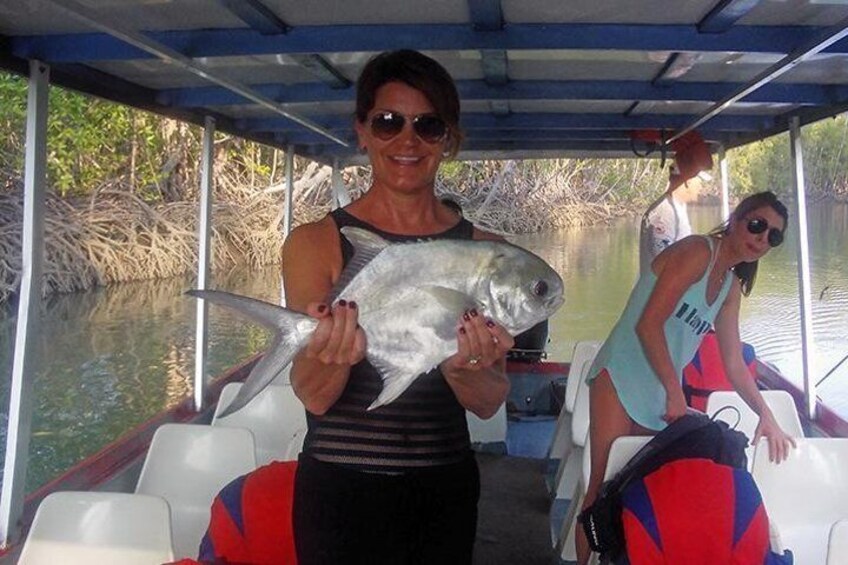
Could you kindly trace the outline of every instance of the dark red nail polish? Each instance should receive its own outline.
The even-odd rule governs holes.
[[[342,299],[341,298],[338,302],[338,305],[342,307],[346,306],[347,302],[346,300]]]
[[[463,335],[467,333],[464,327],[460,327],[459,329],[459,333],[463,334]]]
[[[487,320],[486,322],[486,326],[490,328],[492,328],[496,325],[495,324],[492,320]]]
[[[469,321],[470,319],[470,317],[469,312],[465,312],[463,315],[463,318],[465,321]]]
[[[475,317],[479,314],[478,313],[476,310],[477,309],[471,309],[470,312],[471,317]]]
[[[348,307],[351,309],[356,309],[357,306],[355,302],[353,301],[351,301],[348,303]]]
[[[326,311],[327,307],[325,304],[320,304],[317,308],[317,309],[319,313],[323,313]]]

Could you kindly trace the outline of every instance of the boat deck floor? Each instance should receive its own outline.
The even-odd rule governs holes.
[[[550,443],[555,419],[546,421],[524,422],[510,422],[507,441],[510,455],[481,452],[476,453],[482,479],[477,536],[473,561],[475,565],[522,564],[547,565],[559,562],[551,544],[549,518],[551,500],[545,481],[546,462],[544,452]]]

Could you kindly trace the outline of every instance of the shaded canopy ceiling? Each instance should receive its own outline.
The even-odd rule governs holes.
[[[695,127],[713,147],[732,147],[785,130],[792,115],[807,123],[848,110],[848,0],[166,0],[1,0],[0,5],[0,66],[26,75],[31,58],[50,64],[53,83],[198,124],[210,114],[221,130],[278,147],[294,146],[297,153],[325,162],[356,160],[356,145],[352,126],[356,77],[367,60],[379,51],[401,48],[418,49],[441,62],[456,80],[462,100],[462,125],[467,137],[460,158],[520,158],[574,156],[632,156],[631,132],[640,129],[663,130],[666,140]]]

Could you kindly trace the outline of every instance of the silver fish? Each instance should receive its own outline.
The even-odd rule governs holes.
[[[366,357],[383,378],[383,390],[368,410],[390,403],[403,393],[416,378],[457,352],[456,329],[459,318],[467,310],[475,308],[515,336],[551,316],[563,302],[563,282],[559,275],[541,258],[513,244],[493,241],[439,240],[408,243],[392,243],[367,230],[345,226],[341,231],[354,247],[354,254],[327,300],[329,304],[338,299],[357,302],[358,318],[367,340]],[[307,343],[318,322],[314,318],[273,304],[220,291],[190,290],[188,294],[234,309],[276,332],[271,346],[251,372],[244,385],[221,415],[225,416],[240,409],[269,384]]]

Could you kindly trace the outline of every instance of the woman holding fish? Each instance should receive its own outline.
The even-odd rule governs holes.
[[[681,384],[682,368],[692,359],[704,334],[714,325],[728,377],[744,400],[760,417],[753,442],[766,437],[771,460],[778,462],[784,460],[795,441],[781,429],[750,376],[743,358],[738,326],[738,316],[742,296],[751,294],[759,259],[782,242],[788,219],[787,209],[770,191],[746,197],[736,208],[727,222],[706,236],[689,236],[667,248],[653,260],[648,271],[642,273],[619,320],[597,355],[590,371],[590,440],[591,474],[583,508],[593,504],[601,486],[612,441],[623,435],[652,435],[685,414],[687,407]],[[578,564],[589,560],[589,546],[582,528],[577,528]]]
[[[382,53],[367,64],[358,80],[355,127],[360,147],[368,155],[372,169],[372,186],[362,198],[314,223],[297,227],[287,239],[283,252],[283,275],[288,306],[318,319],[318,326],[293,363],[290,382],[307,409],[308,431],[297,474],[294,504],[294,530],[300,565],[354,563],[470,563],[476,530],[479,474],[469,441],[465,409],[483,418],[491,417],[505,400],[510,386],[505,374],[505,355],[514,343],[509,331],[469,301],[450,316],[449,326],[438,332],[455,352],[436,366],[424,366],[402,385],[392,377],[407,363],[414,368],[427,341],[415,338],[433,307],[463,304],[463,295],[427,278],[432,267],[449,270],[447,263],[474,261],[437,247],[442,241],[499,239],[474,227],[437,199],[433,185],[441,161],[457,153],[462,136],[459,126],[459,98],[451,77],[437,62],[415,51]],[[397,337],[377,352],[377,329],[367,335],[359,323],[365,316],[365,305],[342,299],[329,304],[327,298],[358,274],[360,258],[373,253],[359,230],[366,230],[383,243],[433,240],[433,253],[416,265],[383,269],[370,277],[370,285],[401,281],[386,291],[387,296],[414,293],[404,311],[391,312],[380,328],[391,327]],[[549,283],[537,282],[536,290],[546,294]],[[370,306],[385,299],[372,296]],[[408,290],[423,280],[427,285]]]

